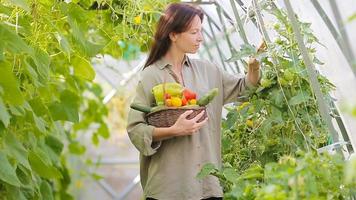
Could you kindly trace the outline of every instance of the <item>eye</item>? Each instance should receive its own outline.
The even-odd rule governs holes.
[[[194,30],[190,33],[195,34],[196,34],[200,32],[200,30]]]

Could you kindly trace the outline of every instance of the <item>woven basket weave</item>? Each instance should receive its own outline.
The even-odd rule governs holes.
[[[206,108],[207,107],[187,108],[181,107],[183,108],[169,108],[155,112],[149,113],[146,115],[146,119],[148,123],[148,124],[152,125],[156,127],[169,127],[175,124],[176,121],[180,115],[189,110],[194,110],[192,111],[194,112],[187,116],[187,119],[191,119],[193,118],[201,112],[204,111],[206,112],[203,115],[197,122],[201,122],[202,121],[207,117]]]

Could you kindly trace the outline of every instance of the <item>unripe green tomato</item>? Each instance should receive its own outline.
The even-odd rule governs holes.
[[[272,81],[268,79],[262,79],[261,82],[261,86],[265,88],[267,88],[271,86],[272,85]]]
[[[284,77],[287,81],[291,81],[294,80],[294,75],[291,71],[287,69],[284,73]]]
[[[287,86],[288,84],[288,80],[287,82],[284,78],[280,77],[279,80],[280,84],[283,86]]]

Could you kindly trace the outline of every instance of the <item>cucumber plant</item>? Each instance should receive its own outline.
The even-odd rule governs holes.
[[[160,11],[167,2],[154,0],[138,1],[124,1],[120,0],[106,1],[83,0],[67,1],[29,0],[1,0],[0,9],[0,165],[0,199],[72,199],[73,184],[72,180],[73,174],[86,174],[86,170],[73,173],[69,159],[76,155],[84,155],[86,147],[79,139],[86,130],[91,129],[92,143],[97,146],[101,138],[106,140],[109,136],[109,129],[106,124],[105,117],[108,113],[106,106],[102,104],[103,96],[101,87],[94,82],[95,73],[90,60],[100,54],[106,54],[117,58],[134,59],[140,51],[146,51],[153,31],[153,24],[159,19]],[[79,160],[86,156],[77,156]],[[91,125],[96,125],[94,131]]]

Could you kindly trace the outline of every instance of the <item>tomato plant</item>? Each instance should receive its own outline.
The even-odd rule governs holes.
[[[256,56],[260,58],[263,72],[263,76],[259,88],[253,93],[248,96],[248,102],[241,103],[237,102],[232,106],[227,106],[228,113],[222,124],[222,143],[223,169],[217,169],[210,164],[204,166],[198,177],[202,178],[206,175],[211,174],[219,178],[224,188],[225,199],[342,199],[346,199],[354,192],[355,184],[345,183],[343,179],[347,176],[344,170],[345,162],[339,157],[326,154],[320,155],[316,153],[316,149],[327,145],[330,137],[328,130],[319,113],[315,97],[311,88],[305,64],[303,59],[286,13],[282,10],[272,10],[266,8],[275,18],[276,22],[273,26],[273,31],[277,34],[273,42],[268,45],[268,53],[260,54],[255,51],[253,45],[243,45],[240,50],[227,61],[235,61],[248,56]],[[311,23],[299,22],[304,38],[304,42],[314,63],[320,65],[324,64],[315,56],[315,45],[320,44],[310,28]],[[328,99],[328,95],[335,87],[327,78],[319,74],[318,80],[325,98]],[[273,57],[276,62],[271,62]]]

